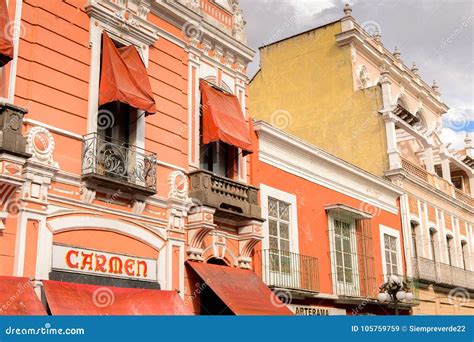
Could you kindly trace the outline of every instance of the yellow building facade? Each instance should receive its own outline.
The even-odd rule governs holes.
[[[253,117],[264,120],[321,148],[375,175],[386,177],[406,191],[401,200],[404,246],[406,265],[403,275],[416,279],[419,287],[419,305],[413,309],[413,314],[474,314],[474,173],[473,168],[474,148],[471,137],[466,136],[466,148],[462,152],[452,151],[440,139],[441,117],[449,108],[441,101],[438,85],[429,85],[420,78],[416,65],[409,67],[405,65],[398,50],[391,52],[384,46],[377,28],[371,36],[358,24],[352,15],[352,8],[346,5],[341,19],[260,48],[260,69],[251,81],[249,93],[249,111]]]

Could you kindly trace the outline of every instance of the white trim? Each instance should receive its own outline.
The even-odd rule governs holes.
[[[297,200],[296,195],[274,188],[264,184],[260,184],[260,197],[261,201],[262,217],[267,220],[262,224],[263,238],[262,245],[263,249],[269,249],[269,239],[268,216],[268,197],[272,197],[276,199],[290,204],[290,252],[299,254],[298,224],[297,205]]]
[[[254,125],[259,137],[259,160],[265,163],[302,178],[375,206],[391,213],[398,214],[397,198],[405,192],[391,183],[354,166],[300,139],[282,131],[262,121],[256,121]]]
[[[50,220],[47,222],[53,233],[58,233],[63,231],[78,230],[90,228],[120,233],[134,238],[154,248],[159,251],[164,246],[164,241],[156,235],[144,229],[140,229],[139,226],[124,221],[92,216],[78,216],[74,215]]]
[[[160,283],[163,284],[163,289],[174,290],[172,287],[173,273],[178,272],[179,274],[179,294],[183,300],[184,298],[184,272],[185,258],[184,254],[185,244],[184,242],[180,240],[168,239],[167,247],[166,264],[166,282]],[[173,253],[173,246],[179,247],[179,261],[178,263],[179,267],[178,271],[173,269],[173,261],[172,257]]]
[[[387,271],[385,253],[384,234],[397,238],[397,268],[399,271],[398,275],[403,275],[404,273],[402,260],[400,232],[398,230],[379,224],[380,236],[380,242],[382,262],[383,273],[386,281],[388,276]]]
[[[24,118],[23,121],[26,124],[33,126],[39,126],[45,128],[54,133],[68,137],[73,139],[82,141],[83,140],[83,136],[79,134],[50,125],[33,119],[28,118]]]

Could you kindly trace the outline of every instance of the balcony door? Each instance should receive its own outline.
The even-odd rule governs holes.
[[[269,274],[271,283],[279,286],[298,288],[300,280],[299,277],[299,261],[291,251],[291,240],[290,236],[291,218],[290,212],[291,204],[268,196],[268,216],[269,238]]]
[[[343,294],[349,296],[358,296],[360,292],[358,269],[355,224],[354,220],[339,217],[332,220],[333,227],[332,231],[333,245],[333,279],[336,289],[336,293]]]

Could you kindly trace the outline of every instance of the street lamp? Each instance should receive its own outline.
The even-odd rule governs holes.
[[[380,292],[378,295],[378,301],[381,303],[387,303],[393,302],[395,309],[395,314],[398,315],[399,314],[398,307],[399,302],[405,301],[406,302],[412,302],[414,298],[414,294],[410,292],[406,282],[399,277],[395,275],[391,275],[385,283],[380,286]]]

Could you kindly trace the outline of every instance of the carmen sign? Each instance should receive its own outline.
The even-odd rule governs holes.
[[[52,268],[56,270],[120,278],[125,278],[137,280],[153,281],[157,281],[157,260],[141,258],[118,254],[90,250],[68,246],[58,245],[53,245],[53,257]]]
[[[318,306],[297,305],[289,304],[288,307],[295,315],[319,316],[340,315],[346,315],[346,310],[337,308]]]

